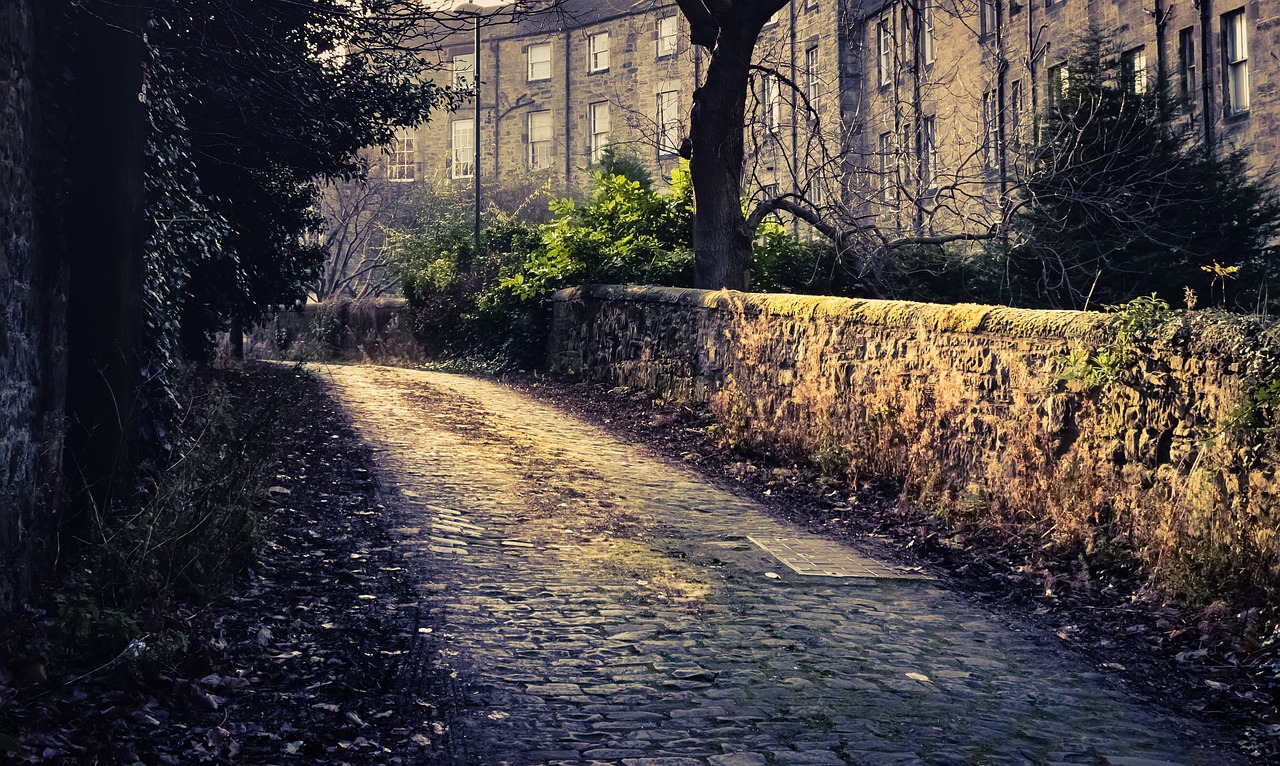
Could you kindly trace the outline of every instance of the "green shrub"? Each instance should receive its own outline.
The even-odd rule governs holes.
[[[556,220],[541,229],[541,244],[515,274],[501,284],[523,300],[538,300],[565,286],[590,283],[627,283],[687,286],[692,278],[692,187],[687,164],[683,162],[672,173],[669,191],[656,191],[643,175],[639,177],[633,168],[628,174],[606,172],[610,164],[595,174],[591,194],[583,203],[564,198],[550,203]]]

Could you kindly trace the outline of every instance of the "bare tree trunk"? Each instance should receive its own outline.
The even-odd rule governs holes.
[[[694,286],[706,289],[724,288],[742,290],[749,286],[751,241],[741,203],[741,179],[744,160],[744,136],[745,106],[751,58],[760,28],[744,28],[750,21],[736,20],[722,28],[707,70],[706,81],[695,93],[691,119],[691,172],[695,198],[694,237]]]

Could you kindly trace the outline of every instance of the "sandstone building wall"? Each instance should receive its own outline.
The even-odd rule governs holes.
[[[1280,488],[1275,445],[1251,443],[1226,429],[1246,390],[1245,325],[1190,319],[1136,359],[1123,383],[1090,388],[1060,375],[1065,353],[1102,344],[1109,332],[1105,314],[674,289],[605,286],[561,291],[555,297],[549,369],[652,392],[671,400],[709,403],[727,440],[804,460],[842,463],[853,476],[890,478],[900,483],[909,497],[957,523],[1020,530],[1047,543],[1080,546],[1118,545],[1132,551],[1175,587],[1190,590],[1209,580],[1275,592],[1280,586]]]
[[[960,230],[981,231],[997,217],[1002,196],[1025,168],[1037,114],[1048,102],[1052,71],[1065,60],[1074,41],[1091,24],[1105,31],[1117,52],[1139,63],[1148,87],[1154,87],[1160,71],[1188,98],[1190,126],[1236,146],[1251,147],[1258,169],[1270,168],[1280,157],[1279,61],[1270,53],[1280,45],[1280,0],[1205,0],[1197,4],[1124,0],[792,0],[763,31],[754,58],[760,67],[748,102],[746,190],[760,199],[774,193],[801,192],[823,215],[834,215],[834,206],[890,231],[939,234]],[[707,54],[689,44],[687,26],[674,3],[575,2],[562,15],[482,28],[480,49],[481,183],[486,188],[548,184],[557,191],[583,189],[588,181],[591,103],[611,105],[611,141],[634,152],[663,177],[676,158],[658,142],[657,94],[677,92],[680,136],[686,132],[693,90],[701,84]],[[404,135],[412,139],[410,176],[471,187],[471,178],[453,178],[453,121],[473,119],[475,102]],[[550,110],[554,143],[549,169],[530,168],[528,114]],[[473,53],[472,36],[461,32],[449,39],[431,79],[447,85],[453,59]],[[611,61],[607,71],[588,72],[588,38],[606,30],[611,36]],[[1229,64],[1224,44],[1227,21],[1243,12],[1244,63]],[[526,69],[529,46],[551,43],[551,77],[530,82]],[[676,55],[658,56],[658,18],[675,17]],[[1233,109],[1228,99],[1229,71],[1245,72],[1249,105]]]

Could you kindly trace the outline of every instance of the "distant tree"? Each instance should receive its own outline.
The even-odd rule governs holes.
[[[1273,242],[1280,233],[1280,200],[1272,185],[1272,175],[1250,176],[1246,153],[1223,146],[1205,146],[1178,114],[1175,100],[1160,97],[1164,82],[1147,88],[1135,74],[1126,72],[1099,32],[1087,32],[1066,64],[1066,80],[1050,84],[1055,90],[1039,124],[1039,136],[1022,189],[1024,207],[1014,221],[1006,290],[1013,303],[1073,308],[1121,303],[1152,292],[1169,301],[1180,300],[1187,286],[1206,296],[1224,274],[1237,275],[1241,281],[1260,285],[1276,276]]]
[[[319,243],[327,251],[323,268],[311,291],[311,297],[321,301],[341,297],[358,299],[376,297],[394,289],[396,279],[387,262],[385,243],[387,230],[402,225],[408,209],[406,201],[412,194],[414,184],[392,181],[377,173],[366,178],[354,180],[335,180],[326,184],[320,194],[319,211],[324,221],[324,230]]]

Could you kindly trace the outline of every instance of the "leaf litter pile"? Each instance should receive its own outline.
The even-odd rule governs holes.
[[[867,554],[926,569],[950,588],[987,607],[997,618],[1050,637],[1129,689],[1205,725],[1203,735],[1271,763],[1280,761],[1280,643],[1258,641],[1259,628],[1278,619],[1264,605],[1231,609],[1222,602],[1196,607],[1153,591],[1135,569],[1116,565],[1106,571],[1088,571],[1077,557],[1055,558],[1053,551],[1020,548],[1016,540],[998,539],[982,531],[949,529],[900,500],[893,488],[864,481],[856,486],[777,456],[743,453],[724,446],[708,409],[656,400],[647,392],[514,372],[504,382],[633,442],[641,443],[668,460],[688,466],[722,488],[760,501],[772,514],[826,536],[843,540]]]
[[[439,616],[417,597],[391,544],[389,512],[380,503],[369,455],[319,379],[285,367],[253,364],[244,370],[221,373],[240,403],[273,391],[288,390],[270,485],[262,500],[261,551],[233,595],[206,605],[179,604],[162,617],[168,635],[181,635],[183,646],[160,663],[147,661],[149,634],[138,636],[124,653],[104,663],[63,656],[51,661],[46,639],[58,617],[50,597],[45,608],[30,607],[0,628],[0,762],[64,764],[399,764],[448,762],[453,719],[451,677],[438,649]]]

